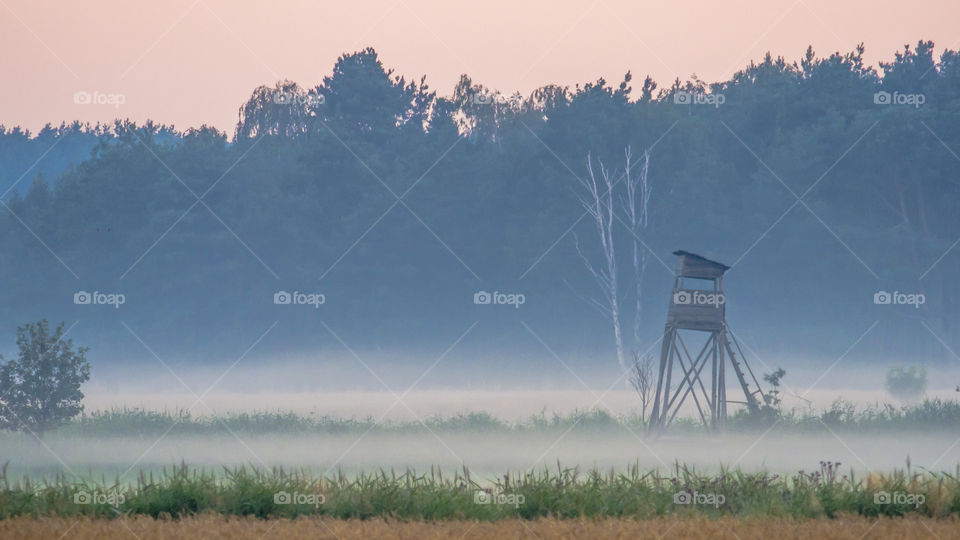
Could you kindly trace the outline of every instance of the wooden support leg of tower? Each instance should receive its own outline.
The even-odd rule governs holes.
[[[683,380],[678,384],[676,391],[666,407],[669,412],[672,408],[673,412],[669,417],[664,427],[668,426],[679,410],[679,406],[691,393],[701,419],[704,423],[708,422],[707,417],[696,393],[695,382],[699,383],[705,399],[708,410],[712,406],[703,385],[700,375],[709,358],[698,355],[697,359],[692,361],[688,369],[678,348],[676,350],[676,357],[684,376]],[[676,401],[682,390],[684,394]],[[674,408],[674,402],[678,404]]]
[[[672,367],[669,361],[675,332],[674,328],[667,326],[665,329],[662,341],[658,379],[655,396],[654,403],[649,422],[649,430],[656,431],[663,427],[663,418],[665,415],[665,407],[666,397],[669,393],[670,383],[670,372]]]
[[[694,383],[695,379],[707,403],[707,408],[712,411],[713,405],[710,401],[710,397],[703,384],[701,374],[710,361],[710,356],[706,353],[710,344],[709,340],[704,346],[694,363],[692,364],[690,372],[691,376],[687,386],[679,385],[670,403],[670,408],[672,412],[666,424],[669,425],[679,412],[682,404],[685,400],[687,395],[692,394],[695,402],[700,412],[701,420],[705,426],[710,426],[709,416],[704,414],[700,408],[696,390]],[[682,343],[682,339],[678,336],[678,340]],[[681,390],[684,392],[682,396],[680,394]]]
[[[696,393],[695,382],[699,385],[705,399],[708,410],[713,407],[700,375],[709,360],[709,356],[705,355],[711,342],[706,343],[696,358],[692,360],[689,370],[683,360],[684,353],[690,359],[689,353],[682,339],[678,334],[675,339],[682,349],[675,347],[676,357],[684,374],[684,378],[678,385],[674,393],[665,406],[667,419],[663,426],[667,427],[679,411],[680,405],[691,392],[702,421],[709,426],[708,415],[704,413]]]

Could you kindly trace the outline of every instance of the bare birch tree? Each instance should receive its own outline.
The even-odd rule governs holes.
[[[587,193],[579,199],[591,218],[597,233],[601,255],[599,262],[595,263],[582,250],[578,238],[574,234],[575,246],[588,271],[601,289],[602,300],[592,299],[587,300],[612,322],[617,359],[622,372],[630,374],[635,372],[637,351],[639,345],[643,299],[642,292],[643,277],[647,266],[646,248],[642,245],[641,238],[648,224],[649,206],[651,187],[647,179],[649,166],[649,151],[644,151],[639,174],[632,172],[636,164],[632,160],[632,149],[628,146],[624,149],[625,167],[621,176],[615,180],[618,172],[608,169],[599,159],[595,168],[591,154],[587,155],[587,178],[584,184]],[[621,182],[623,186],[619,199],[626,221],[632,246],[631,273],[635,298],[632,321],[632,348],[634,359],[627,366],[622,323],[620,284],[618,274],[618,260],[614,238],[615,221],[622,221],[616,213],[615,190]]]
[[[594,299],[590,300],[604,313],[610,317],[613,327],[618,364],[622,370],[626,370],[620,313],[617,261],[613,235],[615,217],[614,212],[613,193],[614,183],[612,171],[606,168],[602,162],[598,159],[599,175],[595,172],[591,156],[588,152],[587,159],[587,196],[581,198],[581,204],[592,218],[597,231],[602,255],[601,265],[594,265],[580,248],[578,238],[574,236],[576,248],[586,267],[600,287],[604,299],[602,303]],[[604,189],[601,193],[601,182]]]

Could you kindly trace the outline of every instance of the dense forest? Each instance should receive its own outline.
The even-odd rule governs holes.
[[[676,248],[697,252],[733,266],[726,280],[728,317],[734,331],[755,351],[834,360],[879,320],[853,357],[910,356],[919,361],[948,361],[944,343],[958,351],[958,280],[960,219],[960,54],[950,49],[935,57],[933,43],[920,41],[874,69],[863,62],[863,48],[822,58],[809,49],[798,62],[767,56],[721,82],[677,81],[663,87],[649,78],[591,82],[573,87],[543,86],[527,96],[500,94],[463,75],[451,95],[441,96],[422,79],[407,80],[383,65],[372,48],[342,56],[320,85],[307,89],[290,80],[258,88],[240,108],[234,134],[204,126],[182,130],[153,122],[48,127],[35,136],[18,128],[0,130],[0,158],[5,209],[0,210],[1,276],[7,285],[0,294],[0,325],[7,329],[41,317],[77,323],[75,334],[94,346],[93,359],[145,355],[124,325],[168,354],[238,355],[277,320],[273,344],[292,350],[339,346],[324,324],[357,348],[401,349],[414,342],[442,350],[479,319],[477,347],[495,347],[498,353],[542,348],[518,322],[523,321],[556,350],[605,353],[611,346],[610,324],[587,301],[599,293],[575,246],[592,258],[597,235],[580,202],[588,158],[622,172],[625,148],[649,155],[649,222],[642,235],[650,254],[643,284],[642,338],[651,344],[662,331]],[[521,307],[474,305],[473,294],[479,290],[525,294]],[[879,290],[924,294],[921,307],[874,304],[874,294]],[[124,294],[122,307],[74,304],[76,291]],[[323,293],[321,306],[275,305],[276,291]],[[626,254],[630,231],[613,229]]]

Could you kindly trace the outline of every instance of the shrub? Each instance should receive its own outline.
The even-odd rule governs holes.
[[[918,399],[924,394],[926,387],[926,371],[924,366],[912,366],[908,368],[897,366],[893,366],[887,371],[886,378],[886,388],[892,397],[905,401]]]

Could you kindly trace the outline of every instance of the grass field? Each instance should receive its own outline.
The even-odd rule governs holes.
[[[647,520],[615,519],[559,519],[543,518],[529,521],[512,519],[495,522],[470,521],[414,522],[381,519],[361,520],[343,520],[309,517],[292,520],[287,519],[263,520],[206,514],[177,520],[159,520],[145,516],[109,520],[84,517],[35,519],[23,517],[0,521],[0,538],[31,540],[66,538],[82,540],[104,539],[177,540],[184,538],[276,539],[311,539],[348,540],[369,538],[414,539],[476,539],[499,538],[544,539],[601,538],[608,539],[669,538],[701,540],[768,540],[774,538],[830,540],[960,539],[960,523],[957,519],[905,518],[842,516],[835,519],[794,520],[783,518],[744,519],[728,517],[712,520],[704,518],[659,518]]]
[[[960,538],[960,467],[951,459],[946,471],[911,467],[908,459],[906,468],[879,473],[854,473],[857,463],[822,462],[809,469],[722,468],[706,471],[681,463],[654,469],[639,465],[609,468],[567,467],[560,463],[529,469],[498,468],[480,475],[468,469],[364,467],[283,469],[258,466],[142,465],[123,478],[99,472],[76,477],[65,469],[5,464],[0,475],[0,538],[274,538],[717,538],[746,539],[755,538]],[[480,412],[426,420],[425,424],[321,417],[272,412],[205,417],[127,409],[89,414],[48,435],[47,443],[75,454],[96,441],[137,440],[147,446],[165,433],[211,445],[236,445],[236,439],[214,439],[225,426],[257,445],[260,438],[316,443],[311,456],[340,437],[352,440],[369,431],[394,445],[375,448],[377,455],[391,455],[402,438],[438,433],[456,446],[459,435],[477,440],[540,436],[549,443],[568,431],[609,444],[615,432],[645,434],[637,419],[593,411],[508,422]],[[771,426],[733,417],[730,429],[751,440],[756,429],[802,440],[817,430],[882,440],[903,436],[919,441],[926,432],[955,432],[960,425],[960,404],[936,400],[903,407],[881,406],[859,410],[843,403],[817,413],[788,413]],[[8,437],[9,448],[45,453],[34,440]],[[700,445],[715,447],[731,439],[692,438]],[[693,422],[677,426],[680,432],[703,433]],[[118,459],[119,446],[113,447],[106,459]]]
[[[867,517],[908,515],[940,518],[960,515],[960,467],[952,473],[903,470],[859,479],[842,473],[839,464],[822,463],[819,470],[789,476],[729,470],[717,475],[704,475],[678,464],[670,474],[630,467],[622,471],[580,471],[576,468],[546,468],[489,479],[474,478],[467,469],[449,476],[433,469],[428,473],[382,471],[349,475],[341,473],[327,476],[243,467],[216,472],[180,465],[157,475],[141,473],[134,483],[72,479],[62,475],[52,479],[8,479],[4,473],[0,495],[0,519],[22,516],[87,516],[108,518],[121,516],[182,517],[208,512],[265,518],[291,518],[301,516],[323,516],[337,519],[476,520],[535,519],[545,517],[574,518],[653,518],[666,516],[831,518],[848,513]]]

